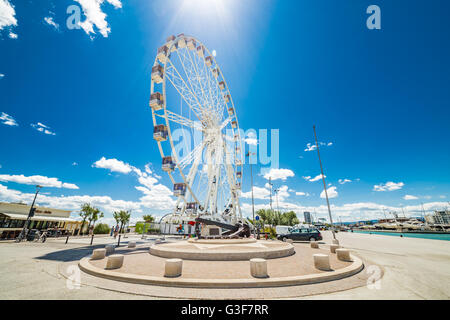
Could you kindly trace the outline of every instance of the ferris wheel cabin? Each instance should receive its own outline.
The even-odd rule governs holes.
[[[205,62],[208,67],[211,67],[213,62],[212,58],[213,57],[209,56],[205,58]]]
[[[163,141],[167,140],[168,132],[168,130],[166,126],[164,125],[156,125],[155,127],[154,125],[153,138],[158,141]]]
[[[179,39],[177,43],[178,48],[185,48],[186,46],[186,41],[184,37],[184,33],[178,35],[178,37]]]
[[[172,172],[175,168],[175,164],[171,156],[167,156],[169,157],[163,157],[162,164],[162,170],[166,172]]]
[[[228,112],[229,116],[232,116],[234,113],[234,109],[235,108],[232,107],[228,108]]]
[[[223,81],[219,82],[219,88],[222,90],[226,89],[225,88],[225,83],[226,82]]]
[[[186,193],[186,184],[184,183],[175,183],[173,189],[173,195],[176,196],[184,196]]]
[[[230,94],[225,94],[224,97],[226,103],[229,103],[230,99]]]
[[[240,171],[239,171],[237,173],[236,171],[236,176],[239,180],[242,176],[242,172]]]
[[[161,93],[160,92],[156,92],[152,94],[151,93],[150,102],[149,104],[152,109],[156,111],[162,109],[163,107],[163,98]]]
[[[198,48],[197,46],[197,54],[200,56],[198,57],[204,58],[204,56],[205,50],[203,46],[199,46]]]
[[[237,122],[236,121],[233,121],[231,122],[232,128],[237,128]]]
[[[163,80],[164,68],[160,65],[159,64],[157,65],[152,67],[151,75],[151,79],[156,83],[159,84],[163,82]]]
[[[168,54],[169,48],[165,45],[159,48],[158,47],[157,54],[157,58],[161,63],[165,63],[166,62],[166,58]]]
[[[186,213],[191,214],[195,214],[197,213],[198,205],[196,202],[191,202],[186,204]]]
[[[212,74],[213,72],[214,77],[217,79],[220,74],[220,72],[218,68],[214,68],[216,69],[213,69]]]
[[[193,50],[197,49],[196,48],[196,41],[194,39],[190,39],[187,41],[187,45],[188,49]]]

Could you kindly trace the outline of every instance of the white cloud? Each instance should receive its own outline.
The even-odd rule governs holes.
[[[14,8],[8,0],[0,0],[0,30],[6,27],[15,26],[17,26],[17,20],[15,17],[15,10]]]
[[[268,180],[270,178],[272,179],[270,180],[275,180],[280,179],[284,181],[285,180],[289,177],[291,177],[295,176],[294,172],[292,170],[286,169],[278,169],[272,168],[271,170],[264,175],[264,178]]]
[[[349,179],[340,179],[338,180],[339,184],[343,184],[348,183],[353,181]]]
[[[327,189],[328,198],[334,198],[338,197],[337,187],[333,186],[328,188]],[[325,191],[322,191],[320,195],[320,197],[325,199],[326,198],[325,193]]]
[[[18,125],[15,119],[9,115],[3,112],[2,112],[0,116],[0,121],[4,124],[10,126],[18,126]]]
[[[2,79],[5,75],[1,73],[0,74],[0,79]]]
[[[88,35],[92,33],[95,34],[94,25],[104,37],[108,37],[108,35],[111,31],[106,20],[107,15],[101,10],[101,5],[103,5],[105,1],[103,0],[74,0],[80,4],[86,17],[85,21],[79,23],[81,27]],[[122,4],[120,0],[105,0],[109,3],[114,6],[115,9],[121,8]]]
[[[66,188],[69,189],[79,189],[79,187],[74,184],[68,183],[64,183],[60,181],[56,178],[50,178],[45,176],[35,175],[31,176],[17,175],[9,175],[0,175],[0,181],[7,182],[13,182],[21,184],[34,185],[40,185],[44,187]]]
[[[77,166],[79,164],[77,162],[73,162],[72,165],[73,166]]]
[[[59,29],[59,24],[55,23],[53,19],[53,17],[44,17],[44,21],[48,24],[52,26],[56,29]]]
[[[418,197],[411,195],[406,195],[402,198],[405,200],[414,200],[418,199]]]
[[[444,199],[447,197],[444,195],[440,195],[439,198]]]
[[[316,144],[314,143],[307,143],[307,145],[305,149],[303,150],[306,152],[313,151],[317,149]],[[319,146],[332,146],[333,144],[332,142],[324,143],[326,142],[319,142]]]
[[[309,193],[301,192],[296,192],[296,195],[299,196],[309,196],[310,194]]]
[[[358,202],[356,203],[350,203],[339,205],[330,204],[332,214],[334,221],[337,221],[337,216],[341,217],[342,221],[354,221],[384,218],[383,208],[390,212],[402,213],[402,208],[370,202]],[[304,211],[315,212],[316,218],[325,218],[328,222],[328,212],[327,205],[325,204],[318,206],[305,206],[296,203],[280,202],[279,205],[280,209],[285,210],[292,210],[302,217]],[[429,203],[424,203],[424,207],[426,214],[430,214],[434,210],[440,210],[448,204],[445,202],[431,202]],[[420,204],[406,207],[403,208],[407,217],[416,216],[422,216],[422,209]],[[250,216],[252,211],[251,203],[243,202],[242,207],[243,212],[246,216]],[[269,209],[270,207],[269,203],[265,203],[263,204],[255,204],[255,211],[262,209]]]
[[[253,189],[254,198],[257,199],[266,199],[269,197],[270,193],[270,189],[254,186]],[[241,194],[241,197],[246,198],[250,198],[251,200],[252,193],[251,195],[251,190],[247,192]]]
[[[384,184],[374,185],[373,191],[392,191],[401,189],[404,185],[404,183],[402,182],[395,183],[393,182],[387,182]]]
[[[34,128],[38,131],[43,133],[47,135],[56,135],[55,133],[49,130],[51,128],[39,122],[35,124],[31,124],[32,127]]]
[[[115,159],[107,159],[103,156],[101,159],[95,162],[92,166],[98,168],[108,169],[112,172],[118,172],[126,174],[130,173],[133,169],[129,164],[125,163],[122,161]]]
[[[94,163],[93,167],[108,169],[113,172],[118,172],[128,174],[134,172],[137,176],[140,186],[135,186],[136,189],[144,194],[144,196],[140,198],[140,205],[147,208],[162,210],[171,210],[175,207],[176,203],[172,196],[173,192],[167,187],[157,182],[161,177],[158,176],[151,171],[149,164],[145,165],[145,172],[125,162],[115,159],[107,159],[104,157]]]
[[[18,38],[18,34],[14,33],[15,32],[11,32],[8,34],[9,38],[13,39],[17,39]]]
[[[319,180],[322,179],[322,174],[318,174],[320,175],[315,176],[317,177],[311,178],[311,176],[303,176],[304,179],[310,182],[314,182]],[[327,177],[325,176],[324,176],[325,178]]]

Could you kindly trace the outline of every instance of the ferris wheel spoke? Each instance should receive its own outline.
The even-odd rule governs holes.
[[[162,118],[168,117],[167,118],[168,120],[183,125],[183,126],[192,128],[201,131],[203,131],[203,127],[200,122],[194,121],[166,109],[165,114],[158,114],[156,115]]]
[[[198,92],[199,90],[199,85],[201,85],[200,79],[199,79],[198,75],[195,74],[194,65],[191,58],[190,57],[189,50],[180,50],[179,53],[178,57],[191,88],[192,93],[193,92]],[[205,98],[203,95],[202,89],[200,86],[200,91],[202,92],[202,96],[198,96],[202,98],[204,99],[200,99],[203,106],[205,105]],[[189,59],[186,58],[186,55],[188,55]],[[195,79],[198,81],[191,81]]]
[[[188,154],[182,159],[179,162],[179,166],[181,170],[183,170],[198,157],[202,155],[205,144],[204,140],[202,143],[198,145]]]
[[[203,102],[205,106],[210,106],[210,99],[205,92],[206,91],[203,87],[202,81],[201,80],[205,78],[205,75],[201,74],[200,73],[197,67],[198,65],[202,65],[205,67],[207,67],[204,61],[202,61],[200,57],[193,53],[194,57],[193,59],[189,51],[187,51],[187,55],[193,71],[192,72],[191,70],[193,78],[197,81],[195,82],[198,83],[198,87],[200,88],[201,95],[203,99]],[[196,60],[195,62],[193,61]]]
[[[183,99],[188,105],[197,117],[200,121],[201,119],[200,115],[204,111],[197,97],[191,89],[186,83],[176,68],[172,63],[170,59],[167,59],[170,65],[166,70],[166,76],[174,87],[182,97]]]

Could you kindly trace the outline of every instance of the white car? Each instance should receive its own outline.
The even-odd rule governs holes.
[[[281,226],[276,226],[275,228],[277,236],[279,235],[288,234],[290,231],[292,227],[291,226],[287,226],[279,225]]]

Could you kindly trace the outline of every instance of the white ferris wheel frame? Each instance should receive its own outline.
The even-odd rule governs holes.
[[[239,198],[242,186],[243,172],[243,149],[236,111],[231,94],[225,79],[214,57],[203,43],[194,37],[182,35],[169,37],[166,43],[167,51],[163,58],[163,62],[156,56],[153,66],[163,66],[162,88],[163,104],[162,109],[157,111],[152,108],[152,117],[154,126],[159,125],[157,118],[164,119],[170,144],[171,154],[165,155],[162,145],[166,141],[156,141],[162,158],[171,156],[176,168],[184,181],[175,181],[171,171],[167,172],[172,183],[186,183],[186,194],[189,193],[198,205],[200,214],[208,213],[217,219],[221,219],[232,222],[242,219],[242,215]],[[192,189],[192,185],[197,175],[199,161],[202,157],[205,146],[208,142],[205,138],[201,143],[195,146],[189,154],[180,160],[176,152],[171,130],[171,122],[205,132],[203,124],[212,119],[206,119],[199,114],[217,115],[220,119],[220,112],[224,115],[230,107],[234,113],[213,129],[219,129],[218,134],[221,139],[214,139],[214,144],[208,144],[208,148],[214,148],[214,153],[223,163],[208,166],[208,184],[206,196],[203,203]],[[212,170],[221,175],[221,165],[224,167],[230,190],[229,200],[232,204],[232,209],[228,217],[224,217],[217,207],[217,199],[221,182],[216,180],[214,184],[210,180],[213,175]],[[167,105],[166,78],[169,81],[200,122],[193,121],[168,109]],[[208,80],[204,88],[200,80],[199,72],[194,61],[200,47],[205,50],[202,58],[204,65],[204,71]],[[230,125],[234,141],[234,161],[230,162],[230,156],[225,137],[221,131]],[[186,82],[170,59],[171,54],[176,51],[187,78]],[[184,195],[178,197],[173,213],[178,215],[179,203],[183,202],[180,214],[186,216],[186,207],[187,201]],[[187,44],[189,40],[193,40],[195,44],[192,58],[188,47],[178,48],[178,42],[183,39]],[[193,85],[190,76],[194,70],[199,86]],[[183,60],[188,58],[193,70],[189,70],[189,75]],[[151,94],[160,91],[155,91],[155,81],[151,78]],[[187,177],[183,171],[188,165],[192,164]],[[180,49],[184,49],[188,54],[181,59]],[[181,82],[177,84],[170,76],[178,76]],[[211,66],[207,65],[205,59],[211,56]],[[209,109],[203,108],[205,102],[214,107]],[[219,71],[217,77],[213,75],[213,68]],[[224,83],[224,89],[220,88],[219,82]],[[212,151],[207,151],[207,157],[211,156]],[[216,83],[216,87],[210,88],[212,83]],[[239,168],[240,177],[236,176]],[[209,95],[204,94],[209,89]],[[235,129],[230,123],[235,123]],[[209,208],[211,212],[205,212]],[[229,101],[225,101],[227,96]]]

